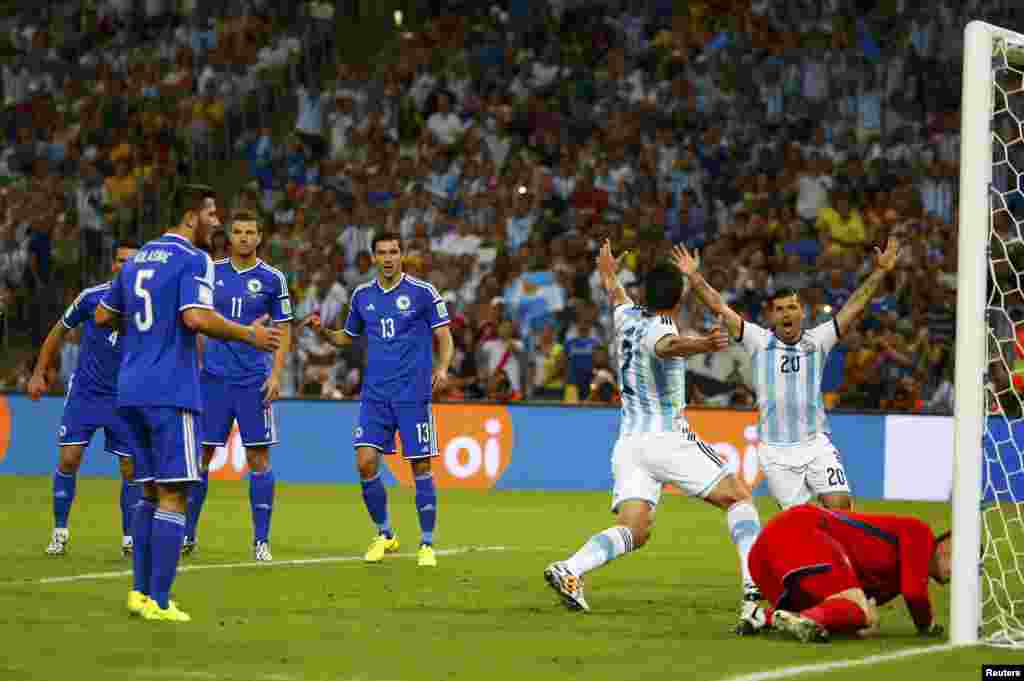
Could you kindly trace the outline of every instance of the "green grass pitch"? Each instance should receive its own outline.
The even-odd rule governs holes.
[[[770,636],[739,639],[731,633],[739,596],[736,558],[720,511],[680,496],[665,497],[650,545],[588,576],[589,615],[571,614],[556,605],[540,574],[547,563],[567,556],[593,533],[611,524],[607,493],[440,492],[438,549],[504,547],[441,555],[436,570],[417,569],[414,556],[418,534],[411,490],[391,489],[391,510],[403,550],[378,566],[359,561],[372,532],[356,487],[279,484],[273,526],[274,565],[252,565],[247,485],[213,482],[200,530],[200,549],[184,566],[241,565],[181,572],[175,585],[175,597],[195,621],[186,625],[154,624],[127,617],[123,608],[130,582],[127,576],[47,582],[42,579],[130,570],[130,563],[120,557],[117,483],[104,479],[81,479],[71,521],[72,539],[67,557],[51,558],[42,554],[50,532],[50,481],[44,478],[0,477],[0,528],[5,556],[0,561],[0,679],[7,681],[165,681],[417,681],[463,679],[638,681],[649,679],[723,679],[799,665],[849,660],[938,642],[919,640],[900,600],[882,610],[884,638],[809,646]],[[978,678],[982,662],[1024,662],[1024,654],[979,648],[935,653],[858,668],[840,668],[792,677],[837,679]],[[862,503],[864,509],[918,513],[939,528],[948,526],[946,504]],[[934,592],[941,619],[946,621],[947,595],[938,587]],[[317,558],[343,560],[287,565],[283,562]],[[760,500],[764,519],[775,511],[769,501]]]

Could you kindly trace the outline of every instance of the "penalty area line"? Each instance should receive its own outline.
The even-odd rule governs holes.
[[[316,558],[259,562],[254,561],[217,564],[187,565],[179,566],[178,573],[245,568],[253,567],[262,569],[278,567],[294,567],[336,563],[363,562],[363,555],[350,555],[348,556],[329,556]],[[113,571],[44,578],[27,582],[33,584],[44,585],[82,581],[110,579],[128,577],[133,574],[132,570]],[[498,552],[510,550],[507,546],[483,546],[481,547],[458,547],[447,549],[438,549],[434,552],[439,556],[448,556],[475,553]],[[393,557],[415,557],[416,553],[398,553]],[[7,584],[26,583],[26,582],[7,582]]]
[[[772,670],[729,677],[721,681],[772,681],[800,676],[813,673],[823,673],[832,671],[878,664],[926,654],[944,652],[966,646],[955,644],[947,643],[937,645],[908,648],[896,652],[877,654],[859,658],[852,658],[827,662],[784,667]]]

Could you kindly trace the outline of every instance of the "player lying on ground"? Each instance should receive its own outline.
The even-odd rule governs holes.
[[[199,333],[218,338],[246,342],[265,351],[274,351],[281,343],[281,330],[264,326],[262,318],[247,327],[225,319],[213,309],[214,267],[208,255],[194,245],[206,243],[209,230],[219,225],[215,195],[210,187],[186,185],[177,194],[181,219],[177,227],[147,244],[124,266],[96,308],[95,319],[98,326],[121,326],[124,347],[118,379],[118,410],[129,425],[135,460],[136,482],[144,483],[144,490],[133,517],[133,586],[128,599],[128,611],[149,620],[184,622],[191,620],[169,597],[182,551],[188,487],[199,480],[197,415],[202,414],[196,338]]]
[[[253,548],[255,561],[272,561],[269,541],[275,482],[270,463],[270,447],[278,443],[278,434],[272,402],[279,397],[280,375],[288,352],[292,314],[285,275],[256,256],[262,237],[262,227],[257,214],[242,211],[233,217],[229,234],[230,258],[214,262],[214,308],[224,317],[244,325],[266,315],[282,332],[282,345],[271,355],[245,343],[210,339],[204,344],[201,389],[203,401],[203,460],[199,481],[190,490],[183,554],[187,555],[195,550],[197,526],[208,489],[209,466],[217,446],[226,446],[233,422],[237,421],[250,472],[249,496],[254,532]]]
[[[43,344],[28,387],[29,396],[35,402],[47,389],[47,372],[65,340],[67,332],[82,325],[78,366],[69,381],[62,420],[58,433],[59,458],[53,481],[53,502],[54,528],[46,553],[52,555],[65,555],[69,541],[68,518],[75,499],[77,475],[83,461],[84,453],[97,430],[104,429],[105,450],[118,458],[122,482],[120,498],[122,521],[122,555],[129,556],[132,550],[131,520],[141,489],[134,481],[132,451],[126,424],[118,413],[116,403],[118,373],[121,360],[121,348],[118,331],[101,328],[94,323],[94,309],[111,285],[109,281],[82,291],[51,330]],[[138,243],[121,242],[116,249],[111,271],[116,275],[124,264],[138,252]]]
[[[303,321],[335,347],[345,346],[364,333],[367,338],[366,372],[361,394],[359,419],[353,438],[364,503],[378,531],[365,554],[365,560],[374,564],[399,548],[398,540],[390,525],[386,490],[381,479],[380,466],[382,455],[395,453],[395,431],[401,436],[403,458],[409,462],[415,482],[415,502],[422,534],[417,564],[427,567],[437,566],[433,547],[437,508],[437,497],[430,462],[438,453],[431,403],[432,393],[442,391],[446,385],[454,348],[446,305],[436,289],[427,282],[403,274],[400,236],[386,232],[375,235],[371,246],[378,277],[354,289],[347,319],[342,330],[330,330],[324,327],[317,312]],[[439,350],[436,366],[433,361],[433,343],[436,338]]]
[[[768,330],[742,319],[707,282],[698,271],[698,263],[682,245],[674,249],[673,258],[680,271],[688,277],[696,295],[712,312],[723,320],[730,334],[752,357],[759,414],[758,425],[758,457],[771,494],[784,509],[815,499],[830,508],[852,508],[850,488],[839,453],[832,442],[821,390],[823,371],[831,349],[861,315],[885,277],[896,265],[900,253],[897,240],[889,239],[884,253],[876,248],[876,268],[832,319],[812,329],[804,330],[805,310],[798,293],[790,288],[777,291],[769,298],[774,329]]]
[[[747,556],[760,529],[759,515],[752,502],[749,489],[727,470],[725,459],[697,436],[685,419],[685,356],[722,350],[730,343],[724,332],[716,328],[707,336],[681,334],[674,323],[683,299],[684,279],[672,264],[659,265],[646,275],[644,287],[646,309],[632,303],[616,277],[618,266],[609,242],[604,242],[597,260],[598,271],[613,306],[615,341],[617,345],[622,404],[620,432],[612,457],[614,484],[612,507],[618,523],[594,536],[568,560],[553,563],[544,571],[545,579],[571,610],[590,610],[584,596],[584,575],[617,557],[641,547],[648,541],[663,486],[668,483],[725,511],[729,534],[739,553],[744,594],[739,628],[758,611],[759,595],[747,569]]]
[[[767,522],[750,553],[750,572],[764,596],[775,608],[768,608],[766,624],[803,641],[827,641],[830,635],[854,634],[869,635],[878,631],[877,605],[882,605],[902,594],[920,635],[940,637],[945,630],[934,622],[928,588],[929,576],[941,584],[949,583],[951,568],[951,536],[948,532],[937,537],[925,523],[915,517],[827,509],[808,504],[785,510]]]

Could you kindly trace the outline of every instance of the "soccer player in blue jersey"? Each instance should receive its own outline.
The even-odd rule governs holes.
[[[204,344],[201,389],[203,400],[203,463],[200,473],[201,481],[191,487],[183,551],[186,555],[195,549],[197,524],[208,489],[208,468],[217,446],[226,446],[233,422],[237,421],[250,470],[250,501],[254,530],[254,554],[257,561],[272,561],[269,542],[271,516],[274,500],[274,477],[270,465],[269,447],[279,442],[272,402],[279,396],[281,374],[289,343],[290,323],[293,318],[286,279],[283,273],[262,261],[256,254],[262,238],[262,226],[256,213],[245,211],[234,214],[229,231],[230,257],[214,262],[214,307],[223,317],[246,325],[265,315],[282,330],[282,344],[272,356],[245,343],[211,339]]]
[[[364,333],[367,337],[368,355],[361,397],[359,420],[353,437],[364,502],[378,532],[365,554],[365,561],[373,563],[381,561],[385,554],[397,551],[399,543],[389,521],[386,490],[380,478],[380,455],[395,453],[395,431],[401,436],[403,456],[411,465],[415,483],[415,500],[421,531],[418,565],[428,567],[436,566],[433,538],[437,509],[437,500],[430,460],[438,454],[431,404],[432,392],[445,388],[453,352],[453,343],[446,304],[432,285],[403,273],[401,241],[399,235],[385,232],[374,236],[372,243],[373,255],[378,274],[374,280],[356,288],[351,297],[349,314],[342,330],[330,330],[323,326],[319,315],[314,313],[304,321],[333,345],[341,347]],[[439,348],[438,363],[433,363],[433,343],[436,338]]]
[[[169,599],[183,543],[188,485],[198,481],[200,435],[196,417],[202,410],[196,336],[200,333],[211,337],[245,342],[271,352],[280,345],[280,330],[266,327],[261,319],[247,326],[226,320],[213,309],[214,267],[210,257],[193,244],[205,242],[210,229],[219,225],[215,194],[208,186],[186,185],[178,192],[177,203],[183,217],[177,227],[143,246],[133,259],[126,263],[95,310],[95,322],[101,326],[120,326],[123,351],[118,381],[118,409],[130,428],[135,457],[136,482],[144,483],[144,490],[133,517],[133,586],[128,599],[129,611],[148,620],[187,622],[191,618]]]
[[[752,358],[758,409],[759,461],[771,494],[783,509],[816,500],[827,508],[852,509],[850,488],[839,453],[832,442],[821,391],[823,369],[832,348],[862,314],[887,274],[897,265],[900,250],[898,242],[890,237],[884,251],[876,248],[876,267],[832,319],[814,328],[803,329],[805,313],[798,292],[790,289],[776,291],[769,302],[773,326],[770,330],[743,320],[706,281],[698,271],[699,262],[682,247],[676,247],[673,256],[677,267],[689,280],[696,295],[712,312],[722,318],[731,336],[743,345]]]
[[[120,498],[122,517],[122,554],[128,556],[132,552],[131,519],[140,489],[134,482],[132,454],[126,425],[116,409],[117,380],[121,357],[121,346],[118,331],[98,327],[93,320],[94,310],[111,285],[110,281],[82,290],[51,330],[43,344],[28,387],[29,397],[35,401],[48,389],[46,373],[65,340],[67,332],[81,325],[82,333],[78,365],[69,382],[62,421],[58,431],[59,459],[53,478],[53,501],[54,529],[46,553],[50,555],[65,555],[69,541],[68,518],[75,499],[77,474],[83,460],[84,453],[96,431],[103,428],[106,452],[118,457],[122,482]],[[116,276],[124,263],[133,257],[139,249],[137,244],[125,241],[116,248],[112,271]]]

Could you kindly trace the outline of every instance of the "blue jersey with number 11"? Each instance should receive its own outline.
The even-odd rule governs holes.
[[[190,308],[213,309],[213,263],[207,254],[195,247],[186,238],[173,234],[165,235],[144,245],[132,260],[125,264],[101,302],[107,308],[121,315],[123,352],[118,383],[118,406],[143,407],[174,407],[200,412],[202,407],[197,360],[196,334],[183,323],[182,312]]]
[[[215,261],[214,305],[217,311],[226,318],[244,325],[249,325],[258,318],[268,314],[273,324],[286,322],[293,319],[286,280],[283,273],[260,260],[253,266],[239,271],[229,259]],[[273,355],[242,342],[207,339],[202,363],[204,371],[235,385],[260,387],[269,374]]]

